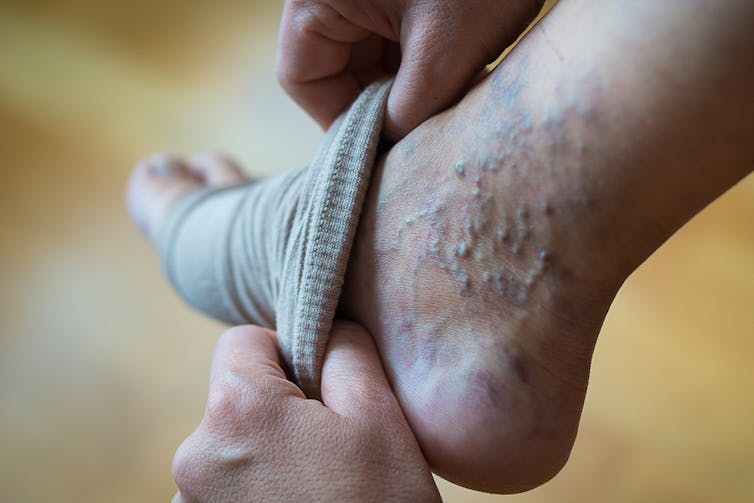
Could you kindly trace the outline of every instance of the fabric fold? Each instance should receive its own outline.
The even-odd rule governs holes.
[[[277,330],[282,354],[302,390],[311,398],[319,398],[322,365],[329,334],[338,304],[349,258],[379,144],[386,101],[391,82],[386,80],[369,86],[328,131],[310,166],[260,181],[237,186],[202,191],[190,195],[176,204],[159,235],[158,249],[164,272],[179,294],[193,307],[213,317],[232,324],[253,323]]]

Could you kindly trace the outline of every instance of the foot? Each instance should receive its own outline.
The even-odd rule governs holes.
[[[501,152],[499,139],[484,136],[498,134],[491,118],[481,118],[487,99],[479,89],[453,110],[424,124],[381,159],[374,175],[347,274],[341,313],[365,325],[375,338],[395,392],[428,460],[438,474],[461,485],[491,492],[518,492],[540,484],[555,474],[566,461],[574,439],[584,398],[593,343],[620,279],[593,268],[594,253],[588,253],[593,231],[585,225],[594,203],[589,192],[542,171],[550,155],[534,140],[552,131],[529,129],[516,113],[503,125],[514,140]],[[205,156],[187,161],[156,154],[137,165],[128,188],[129,207],[134,220],[154,242],[171,207],[183,196],[208,186],[240,183],[243,179],[236,167],[221,158]]]
[[[599,33],[601,44],[582,34],[590,31],[583,2],[561,2],[557,8],[561,19],[531,32],[497,71],[453,109],[421,125],[379,161],[357,235],[341,301],[342,314],[366,326],[374,336],[393,389],[425,455],[437,473],[462,485],[492,492],[514,492],[534,487],[556,474],[570,453],[585,395],[593,346],[610,302],[624,279],[669,235],[751,169],[750,143],[741,132],[752,113],[731,114],[713,100],[721,72],[700,80],[697,66],[675,56],[696,46],[679,37],[659,44],[655,37],[634,37],[635,27],[653,23],[651,33],[679,33],[661,28],[667,20],[682,16],[647,15],[651,1],[625,24],[626,10],[607,2],[589,5],[595,19],[610,19]],[[136,173],[131,187],[144,189],[145,201],[134,201],[133,215],[152,236],[166,208],[195,181],[181,177],[180,188],[169,188],[170,183],[147,186]],[[745,104],[748,90],[731,71],[727,87]],[[697,79],[711,87],[691,87]]]
[[[631,15],[610,2],[560,2],[551,16],[529,34],[494,73],[452,109],[420,126],[383,158],[375,175],[354,246],[342,300],[345,315],[367,327],[376,339],[391,384],[431,466],[440,475],[462,485],[494,493],[528,490],[554,476],[567,460],[578,428],[595,341],[612,299],[626,277],[686,221],[752,170],[750,99],[736,76],[736,65],[707,78],[718,53],[699,49],[701,74],[678,62],[676,55],[694,36],[662,28],[669,19],[703,21],[680,8],[672,15],[647,1]],[[589,17],[610,21],[605,32],[572,29]],[[637,26],[647,27],[651,20],[653,37],[635,37]],[[731,93],[729,98],[713,91],[720,86]]]
[[[366,326],[375,337],[392,386],[434,472],[460,485],[490,492],[519,492],[535,487],[553,477],[565,464],[575,438],[586,391],[593,348],[607,310],[621,283],[639,262],[642,250],[612,248],[622,235],[614,215],[621,211],[619,192],[592,173],[605,165],[584,131],[593,126],[590,109],[548,97],[546,80],[539,86],[529,83],[522,92],[520,80],[531,76],[525,61],[514,56],[454,108],[424,123],[385,156],[376,170],[352,254],[341,304],[344,315]]]
[[[366,326],[376,340],[394,390],[434,472],[460,485],[490,492],[518,492],[538,486],[556,474],[568,458],[576,433],[586,390],[593,347],[606,312],[625,274],[621,268],[599,270],[601,251],[587,215],[595,213],[593,195],[562,182],[549,165],[538,161],[536,138],[547,131],[537,128],[528,131],[512,120],[505,126],[521,135],[508,154],[496,151],[500,143],[484,143],[478,130],[484,123],[471,106],[449,112],[424,124],[384,158],[375,176],[349,264],[341,308],[346,316]]]
[[[169,210],[181,197],[204,188],[239,184],[245,181],[245,177],[234,163],[224,157],[208,154],[202,154],[187,160],[161,153],[152,155],[137,163],[130,177],[127,192],[127,205],[131,218],[152,243],[155,243],[161,227]]]

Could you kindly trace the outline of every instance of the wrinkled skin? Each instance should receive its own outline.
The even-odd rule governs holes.
[[[251,326],[229,329],[218,341],[212,363],[209,395],[205,415],[199,426],[182,444],[175,455],[173,471],[179,490],[173,502],[187,502],[376,501],[434,502],[440,500],[428,466],[389,386],[373,342],[366,330],[353,323],[335,322],[323,370],[322,394],[324,403],[307,399],[299,389],[287,379],[282,369],[274,332]]]
[[[288,0],[284,7],[277,60],[277,75],[282,86],[322,127],[327,128],[367,84],[385,75],[396,75],[395,84],[389,96],[385,124],[385,136],[397,141],[424,121],[457,101],[484,67],[495,60],[522,32],[543,6],[543,0],[357,0]]]

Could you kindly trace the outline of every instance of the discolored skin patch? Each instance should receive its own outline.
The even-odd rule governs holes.
[[[438,424],[486,430],[479,438],[495,438],[499,445],[518,446],[517,442],[540,442],[538,435],[564,423],[546,415],[551,404],[583,399],[560,387],[572,374],[556,380],[550,374],[561,376],[560,361],[550,362],[563,354],[559,332],[580,316],[575,301],[565,321],[558,318],[556,330],[546,325],[554,318],[550,310],[569,300],[559,293],[569,278],[571,263],[562,246],[571,234],[568,217],[587,208],[590,191],[569,180],[569,173],[561,174],[570,140],[562,131],[569,119],[550,111],[532,110],[526,102],[527,77],[516,72],[502,72],[478,93],[482,97],[470,118],[460,119],[453,113],[429,121],[430,134],[412,133],[406,148],[399,144],[388,155],[389,181],[380,183],[369,204],[375,224],[372,251],[378,279],[368,310],[370,323],[394,389],[415,431],[431,433],[421,439],[429,445],[445,442],[447,431],[440,432]],[[561,366],[578,367],[589,355],[578,350]],[[468,446],[463,438],[457,443],[472,456],[486,445]],[[542,387],[555,389],[559,402],[540,394]],[[536,362],[546,362],[547,372]]]
[[[526,364],[521,357],[514,357],[512,367],[514,369],[516,374],[521,382],[528,385],[529,379],[529,372]]]
[[[447,187],[433,197],[429,206],[406,217],[398,228],[393,242],[396,249],[407,244],[405,234],[409,227],[413,229],[411,243],[416,246],[419,253],[454,282],[458,293],[470,299],[497,296],[509,305],[522,306],[547,270],[550,255],[548,251],[537,244],[539,240],[528,204],[520,202],[510,209],[494,197],[498,172],[490,169],[486,161],[480,164],[459,160],[452,171],[457,175],[447,180]],[[457,176],[459,164],[464,166],[462,177]]]

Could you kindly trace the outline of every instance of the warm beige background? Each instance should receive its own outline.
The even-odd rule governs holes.
[[[5,2],[0,3],[0,436],[0,502],[167,501],[174,491],[169,472],[173,450],[198,422],[203,408],[210,351],[221,327],[186,309],[162,280],[150,248],[130,226],[123,209],[122,192],[131,163],[142,154],[160,147],[189,153],[208,148],[228,151],[246,163],[252,173],[265,174],[306,162],[320,134],[275,85],[272,68],[279,2],[214,2],[211,10],[192,1],[90,0]],[[570,462],[556,480],[526,495],[490,498],[441,484],[447,502],[500,501],[525,502],[754,501],[754,241],[754,180],[751,176],[690,223],[629,280],[610,313],[598,345],[582,428]]]

